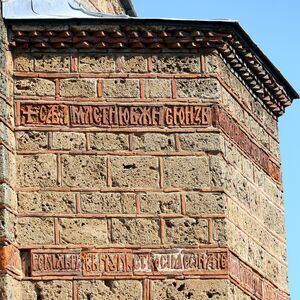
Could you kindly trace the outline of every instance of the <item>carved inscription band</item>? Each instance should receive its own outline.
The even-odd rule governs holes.
[[[118,105],[78,105],[56,104],[39,104],[17,103],[17,125],[26,126],[46,126],[50,125],[63,126],[75,126],[73,127],[91,126],[107,128],[114,127],[146,127],[144,126],[167,127],[206,126],[211,124],[211,107],[195,105],[188,105],[182,106],[176,105],[143,106],[145,105],[134,106]]]
[[[46,250],[31,250],[31,277],[37,277],[58,276],[61,280],[65,276],[72,276],[82,278],[89,277],[87,278],[103,279],[112,277],[116,279],[121,278],[164,278],[185,277],[194,276],[208,278],[228,278],[228,276],[242,289],[249,294],[255,299],[274,300],[287,300],[289,295],[281,291],[246,264],[240,261],[239,258],[224,248],[214,248],[210,249],[163,249],[151,250],[147,249],[133,250],[126,249],[104,250]]]
[[[110,251],[102,251],[62,252],[31,251],[31,272],[32,276],[49,276],[57,275],[62,276],[66,275],[99,277],[112,276],[152,276],[157,275],[162,276],[202,275],[227,274],[228,264],[228,255],[226,250],[221,251],[211,250],[179,250],[164,250],[156,251],[150,250],[130,251],[130,250],[114,252]]]
[[[16,122],[17,126],[34,127],[60,126],[73,127],[124,128],[143,128],[147,127],[166,128],[180,128],[203,127],[214,126],[224,131],[238,146],[273,178],[280,183],[281,179],[281,171],[278,165],[275,164],[264,150],[256,145],[252,140],[240,127],[222,108],[217,106],[189,105],[126,105],[92,105],[58,104],[24,103],[17,102],[17,117]]]

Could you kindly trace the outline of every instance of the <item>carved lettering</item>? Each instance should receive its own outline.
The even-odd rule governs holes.
[[[32,276],[49,275],[80,275],[81,265],[80,255],[78,252],[58,253],[35,252],[31,252],[31,270]]]

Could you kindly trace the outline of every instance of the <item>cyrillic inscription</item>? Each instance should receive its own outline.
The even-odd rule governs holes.
[[[53,252],[35,251],[31,251],[31,272],[32,276],[39,276],[64,275],[80,275],[81,271],[81,261],[79,252],[59,252],[55,253]]]
[[[36,250],[31,252],[31,276],[46,276],[57,275],[61,276],[72,275],[77,275],[98,277],[109,276],[123,276],[166,275],[170,276],[187,275],[201,275],[226,274],[228,267],[228,253],[224,250],[214,250],[145,250],[133,251],[129,250],[111,251],[97,250],[93,251],[71,252],[48,252],[43,250],[39,251]]]
[[[88,252],[82,254],[82,262],[83,274],[89,276],[96,276],[107,275],[111,273],[123,274],[142,275],[146,274],[153,275],[158,274],[163,275],[182,274],[203,274],[221,272],[227,269],[227,252],[194,251],[192,252],[187,251],[153,252],[143,252],[124,253]]]
[[[193,105],[169,105],[151,106],[141,105],[137,106],[113,105],[77,105],[37,104],[19,103],[17,106],[17,125],[28,126],[36,126],[59,125],[79,127],[86,126],[104,127],[102,128],[111,127],[188,127],[207,126],[211,124],[212,117],[211,114],[211,107],[207,106]]]

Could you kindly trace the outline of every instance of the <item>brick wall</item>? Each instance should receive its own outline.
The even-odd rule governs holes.
[[[19,280],[13,299],[57,299],[178,299],[287,299],[287,271],[280,159],[276,118],[253,94],[248,86],[232,72],[219,54],[213,51],[126,52],[121,50],[97,51],[71,49],[52,51],[13,51],[14,94],[5,127],[10,136],[7,154],[11,175],[16,169],[16,181],[4,191],[12,203],[6,213],[11,217],[11,240],[18,249],[22,260],[15,268],[13,277]]]

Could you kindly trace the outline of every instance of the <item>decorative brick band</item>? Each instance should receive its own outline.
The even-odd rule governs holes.
[[[49,30],[38,31],[34,29],[12,31],[10,45],[22,49],[32,49],[36,51],[68,49],[78,50],[85,49],[90,49],[90,51],[112,50],[119,51],[123,49],[128,49],[136,51],[143,51],[147,50],[153,52],[163,49],[174,51],[183,51],[212,49],[216,49],[220,52],[231,67],[236,70],[249,86],[253,93],[265,103],[276,116],[282,115],[286,107],[292,104],[291,98],[278,83],[273,77],[257,56],[249,50],[248,45],[230,30],[222,30],[218,27],[213,31],[209,29],[190,27],[184,27],[184,29],[177,24],[170,27],[159,27],[155,30],[151,27],[148,28],[143,19],[143,30],[128,30],[125,24],[124,28],[120,27],[116,27],[109,30],[89,30],[70,27],[70,30]]]

